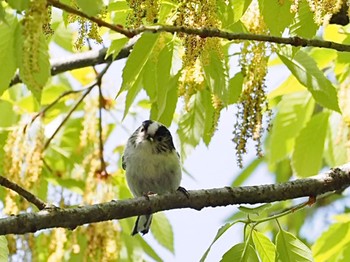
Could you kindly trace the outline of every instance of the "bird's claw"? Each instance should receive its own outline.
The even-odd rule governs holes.
[[[191,197],[190,196],[189,192],[183,187],[179,186],[177,190],[178,191],[182,192],[186,197],[187,198]]]

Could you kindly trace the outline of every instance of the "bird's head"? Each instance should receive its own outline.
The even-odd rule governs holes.
[[[142,145],[147,146],[151,145],[153,151],[160,153],[163,152],[167,152],[175,149],[170,131],[163,125],[155,121],[149,120],[145,120],[142,124],[135,132],[136,137],[135,138],[135,146]]]

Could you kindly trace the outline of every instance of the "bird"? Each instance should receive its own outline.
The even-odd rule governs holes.
[[[130,190],[134,197],[139,197],[143,196],[147,197],[151,194],[163,194],[180,190],[188,196],[188,192],[180,186],[182,175],[180,157],[175,148],[170,131],[162,124],[158,122],[150,120],[145,120],[135,131],[128,140],[122,158],[122,166],[126,173],[126,180]],[[138,216],[131,235],[135,235],[139,233],[145,234],[149,232],[150,227],[152,220],[152,214]]]

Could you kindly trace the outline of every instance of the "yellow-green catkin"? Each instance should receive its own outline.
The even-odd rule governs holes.
[[[249,139],[253,139],[256,143],[256,149],[258,157],[262,155],[261,140],[264,129],[263,116],[265,111],[270,112],[268,106],[265,90],[265,78],[267,73],[268,51],[268,47],[266,43],[262,42],[246,42],[242,43],[240,63],[244,77],[243,89],[240,98],[238,105],[237,120],[235,125],[234,136],[233,140],[236,145],[236,153],[239,166],[242,166],[242,157],[247,151],[247,143]],[[243,20],[250,32],[256,34],[266,34],[266,27],[257,9],[250,7],[247,12]]]
[[[49,18],[48,19],[47,0],[38,0],[36,1],[31,1],[29,8],[25,14],[23,21],[22,19],[23,27],[23,47],[22,57],[21,76],[28,85],[35,90],[41,92],[42,86],[36,79],[34,75],[40,71],[39,61],[40,53],[41,43],[43,36],[43,28],[48,28]]]
[[[182,68],[178,92],[179,96],[184,97],[186,109],[188,107],[191,97],[199,91],[203,90],[205,86],[205,80],[202,66],[207,63],[208,60],[206,56],[208,50],[215,51],[221,54],[221,40],[217,38],[202,38],[196,35],[182,34],[180,32],[179,36],[182,40],[184,48],[184,53],[182,59]],[[189,1],[181,1],[178,8],[176,18],[174,22],[175,26],[182,26],[190,28],[216,28],[220,29],[221,25],[216,13],[217,9],[216,4],[216,0],[210,0],[206,1],[198,0],[193,0]]]

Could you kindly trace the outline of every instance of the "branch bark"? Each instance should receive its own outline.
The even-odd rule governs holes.
[[[278,184],[238,187],[233,188],[228,187],[212,189],[189,191],[189,199],[181,192],[156,196],[150,196],[149,200],[141,197],[133,199],[113,201],[104,203],[73,208],[61,208],[45,209],[35,213],[25,213],[0,219],[0,235],[11,234],[21,234],[33,232],[43,229],[58,227],[62,227],[72,229],[84,224],[124,218],[166,210],[184,208],[191,208],[199,210],[205,207],[211,207],[224,206],[238,204],[251,204],[271,202],[310,196],[314,197],[329,192],[343,190],[350,185],[350,163],[313,177]]]
[[[85,18],[95,23],[99,26],[108,28],[113,31],[117,32],[124,35],[129,38],[131,38],[142,33],[147,32],[156,33],[161,32],[178,33],[182,33],[199,36],[203,38],[210,37],[216,37],[229,40],[248,40],[268,42],[280,44],[285,44],[295,46],[307,46],[325,48],[333,49],[339,51],[343,51],[350,52],[350,45],[336,43],[336,42],[313,39],[307,39],[299,37],[280,37],[265,35],[261,35],[229,32],[214,28],[192,28],[181,26],[166,25],[148,26],[142,26],[136,29],[124,28],[123,26],[111,24],[97,17],[90,16],[79,10],[55,0],[48,0],[48,4],[72,14]]]

